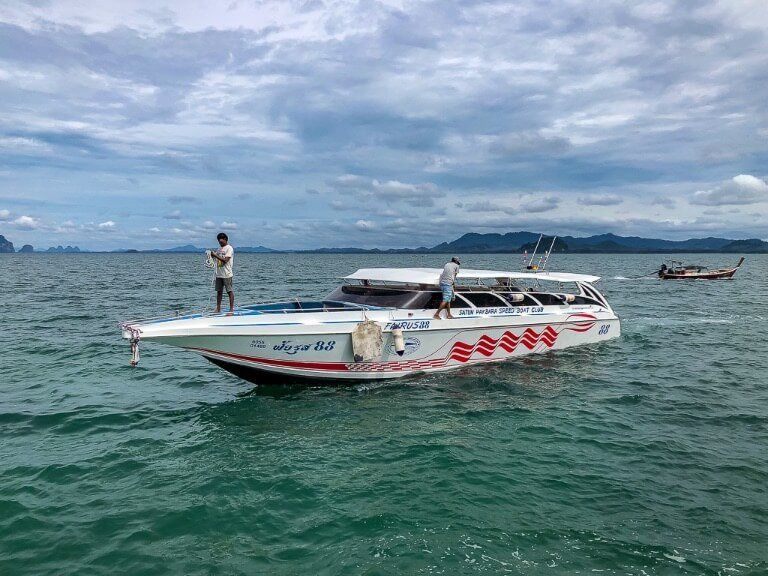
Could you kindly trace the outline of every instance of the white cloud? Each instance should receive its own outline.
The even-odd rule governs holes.
[[[354,174],[344,174],[334,179],[328,183],[338,189],[361,189],[366,188],[370,185],[370,180]]]
[[[650,20],[656,20],[666,15],[670,9],[668,5],[663,2],[645,2],[634,5],[631,10],[631,13],[638,18]]]
[[[7,153],[28,153],[32,155],[36,153],[46,153],[52,151],[52,148],[44,142],[34,138],[28,137],[0,137],[0,149],[5,149]]]
[[[560,200],[558,197],[549,195],[545,196],[531,195],[524,195],[514,199],[511,205],[503,204],[495,201],[485,200],[481,200],[467,203],[459,202],[455,203],[455,207],[459,208],[464,211],[490,214],[497,213],[501,213],[513,216],[517,216],[527,213],[539,213],[553,210],[559,206]]]
[[[676,206],[676,202],[673,198],[661,196],[655,196],[651,202],[651,205],[655,205],[660,206],[671,209]]]
[[[71,229],[73,240],[123,246],[149,238],[145,216],[167,214],[165,224],[201,236],[237,215],[240,235],[256,242],[334,244],[350,235],[387,245],[388,221],[415,214],[435,225],[426,232],[419,223],[400,242],[418,244],[464,232],[476,222],[452,207],[459,200],[506,231],[529,225],[523,214],[570,229],[587,230],[582,218],[593,219],[589,232],[634,231],[632,221],[602,218],[609,212],[650,219],[655,213],[703,227],[702,208],[752,204],[765,213],[762,158],[768,153],[765,107],[768,85],[761,81],[768,45],[766,0],[705,0],[693,7],[664,0],[547,3],[544,7],[532,0],[447,4],[436,12],[433,4],[390,0],[376,2],[262,1],[219,6],[173,0],[161,7],[142,1],[94,3],[84,15],[82,1],[0,2],[0,18],[11,35],[0,66],[5,107],[0,113],[0,152],[11,151],[0,173],[6,217],[11,227],[28,199],[40,203],[40,244],[46,234]],[[766,235],[768,227],[724,211],[709,223],[719,233]],[[117,234],[97,234],[104,213],[121,218]],[[249,192],[255,212],[231,210]],[[378,225],[375,235],[354,228],[357,219]],[[302,221],[317,220],[316,235],[302,235]],[[656,226],[647,233],[682,233],[683,228]],[[710,174],[711,184],[690,183],[691,174]],[[89,225],[47,226],[69,217]],[[689,48],[691,58],[679,58],[681,47]],[[445,216],[428,208],[438,203]],[[128,219],[138,205],[144,213]],[[52,161],[40,162],[43,150]],[[158,209],[157,198],[170,202]]]
[[[377,228],[376,223],[369,220],[361,219],[355,222],[355,226],[358,230],[366,232],[374,230]]]
[[[578,199],[579,203],[591,206],[611,206],[620,204],[624,201],[621,197],[615,194],[591,194],[587,195],[581,196]]]
[[[18,229],[27,230],[34,230],[40,227],[40,223],[39,219],[27,215],[23,215],[14,220],[15,225]]]
[[[390,180],[383,183],[373,179],[372,184],[373,191],[381,198],[386,199],[399,200],[403,199],[410,200],[415,200],[421,198],[435,198],[444,196],[444,193],[438,189],[436,185],[432,183],[414,184],[404,183],[397,180]]]
[[[521,209],[530,213],[539,213],[552,210],[558,207],[560,200],[554,196],[547,196],[543,197],[538,197],[528,200],[524,200],[521,205]]]
[[[751,175],[740,174],[714,188],[696,191],[691,199],[691,203],[710,206],[729,205],[742,205],[753,204],[768,200],[768,183],[761,179]]]
[[[9,220],[11,216],[11,212],[9,210],[5,209],[0,209],[0,221],[7,221]]]
[[[568,139],[562,137],[549,135],[549,136],[536,132],[519,132],[515,133],[510,133],[492,137],[488,139],[489,150],[495,155],[510,157],[535,154],[539,153],[554,154],[563,152],[569,149],[571,145]]]
[[[108,221],[102,222],[97,225],[97,227],[101,230],[111,230],[115,228],[117,224],[113,221],[109,220]]]
[[[347,201],[339,199],[334,199],[329,202],[329,205],[335,210],[341,211],[346,210],[353,210],[357,208],[354,203]]]
[[[231,222],[223,221],[221,224],[221,228],[224,230],[236,230],[238,227],[237,223],[233,222]]]
[[[408,204],[422,206],[430,206],[434,204],[434,199],[444,197],[445,193],[433,183],[429,182],[417,184],[408,183],[395,180],[381,181],[377,179],[370,179],[351,174],[345,174],[329,182],[341,195],[356,194],[356,199],[366,201],[377,199],[387,202],[404,202]],[[329,205],[336,210],[351,209],[355,206],[346,201],[332,200]]]

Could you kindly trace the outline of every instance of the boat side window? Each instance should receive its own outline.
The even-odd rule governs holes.
[[[442,301],[442,292],[429,292],[429,298],[423,306],[422,309],[428,310],[437,309]],[[470,306],[465,300],[457,295],[451,303],[451,308],[469,308]]]
[[[596,289],[586,285],[581,285],[582,290],[587,298],[591,298],[598,302],[600,306],[607,306],[607,304]]]
[[[523,292],[512,292],[508,294],[501,294],[501,296],[508,300],[510,306],[515,306],[519,307],[526,306],[537,306],[540,304],[534,300],[529,296]],[[518,302],[516,299],[523,295],[523,300]]]
[[[550,305],[561,305],[565,304],[564,300],[558,296],[554,294],[548,293],[534,293],[533,296],[538,300],[545,306]]]
[[[572,304],[581,305],[591,305],[604,306],[597,301],[593,298],[577,295],[575,295],[575,298]]]
[[[509,305],[496,295],[488,292],[459,292],[463,296],[478,308],[493,307],[505,307]]]

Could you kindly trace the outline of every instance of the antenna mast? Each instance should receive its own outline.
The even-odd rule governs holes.
[[[543,258],[543,262],[540,267],[542,271],[545,269],[551,254],[554,247],[557,236],[553,236],[552,242],[549,249],[545,254]]]
[[[533,252],[527,265],[526,264],[526,269],[530,270],[535,269],[533,262],[540,243],[543,237],[543,234],[540,234],[540,236],[536,244]]]

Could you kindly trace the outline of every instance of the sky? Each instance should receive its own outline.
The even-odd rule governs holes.
[[[227,231],[234,245],[278,248],[431,246],[469,232],[531,231],[582,236],[607,232],[677,239],[712,236],[768,238],[768,3],[763,0],[623,2],[606,0],[424,1],[392,0],[175,1],[4,0],[0,5],[0,232],[19,246],[77,245],[94,250],[164,248],[190,243],[210,247],[218,231]]]

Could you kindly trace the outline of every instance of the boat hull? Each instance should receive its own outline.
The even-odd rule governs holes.
[[[540,321],[517,317],[514,323],[502,323],[500,319],[414,320],[403,323],[382,323],[383,341],[381,356],[370,362],[354,362],[351,333],[356,324],[342,325],[332,332],[326,330],[301,334],[277,334],[191,335],[157,338],[157,340],[196,352],[227,371],[254,383],[286,383],[301,382],[312,385],[399,378],[422,373],[439,372],[480,364],[503,361],[522,356],[604,341],[620,336],[620,320],[611,313],[575,313]],[[391,328],[403,327],[405,348],[401,356],[397,353]]]
[[[705,279],[709,280],[716,279],[728,279],[732,278],[737,270],[737,268],[725,270],[716,270],[699,273],[678,274],[674,273],[667,273],[667,272],[660,274],[660,278],[665,280],[672,279],[680,279],[684,280],[697,279]]]
[[[670,268],[663,267],[659,272],[659,279],[680,279],[684,280],[697,279],[713,280],[714,279],[729,279],[733,277],[736,272],[744,262],[745,258],[741,257],[735,267],[712,269],[710,270],[694,266],[683,268],[674,266]]]

